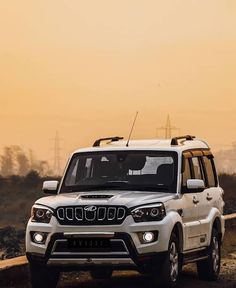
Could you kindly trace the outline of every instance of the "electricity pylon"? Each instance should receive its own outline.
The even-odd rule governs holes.
[[[60,139],[58,131],[56,131],[56,135],[54,139],[54,149],[53,147],[54,153],[54,157],[53,174],[56,176],[60,176],[61,174],[61,159],[60,154],[61,150],[60,145],[60,141],[63,139]]]
[[[171,124],[170,117],[168,114],[166,124],[164,127],[161,127],[157,128],[157,139],[158,137],[158,131],[160,130],[164,130],[165,134],[165,139],[171,139],[172,137],[172,131],[178,131],[178,134],[180,134],[180,129],[175,127],[176,126],[172,126]]]

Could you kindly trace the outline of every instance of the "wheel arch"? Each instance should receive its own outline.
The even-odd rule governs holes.
[[[215,217],[212,227],[212,231],[214,229],[218,232],[221,242],[222,240],[222,236],[223,238],[222,231],[222,226],[220,218],[217,216],[216,215],[216,219]]]
[[[184,239],[183,234],[183,228],[181,223],[180,222],[176,222],[172,230],[172,233],[174,233],[178,239],[179,243],[179,247],[181,253],[183,250]]]

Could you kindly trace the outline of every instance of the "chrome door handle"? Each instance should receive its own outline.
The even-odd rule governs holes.
[[[206,198],[209,202],[210,201],[214,198],[209,194],[208,193]]]
[[[195,197],[193,197],[193,202],[194,204],[198,204],[199,202],[199,200]]]

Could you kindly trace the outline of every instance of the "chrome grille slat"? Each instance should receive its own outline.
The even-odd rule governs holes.
[[[83,220],[83,208],[81,207],[76,207],[75,210],[75,216],[76,220],[81,221]]]
[[[109,207],[108,210],[108,214],[107,218],[108,216],[108,220],[110,220],[110,221],[115,219],[116,215],[116,211],[117,209],[113,207]]]
[[[66,208],[66,213],[65,211],[66,218],[67,220],[72,221],[74,218],[74,212],[73,208]]]
[[[58,207],[56,210],[56,217],[58,221],[61,225],[118,225],[123,222],[127,215],[127,210],[125,207],[117,206],[110,206],[90,205],[92,206],[86,205],[88,206],[76,206]]]
[[[117,211],[117,219],[119,220],[123,219],[124,216],[125,218],[125,213],[126,213],[125,209],[124,209],[120,207],[119,207]]]
[[[65,218],[65,212],[64,208],[59,208],[57,211],[57,216],[59,220],[64,220]]]
[[[106,208],[104,207],[99,207],[98,210],[97,214],[98,212],[97,217],[98,215],[97,219],[98,217],[98,221],[102,221],[105,220],[106,216]],[[100,215],[104,215],[102,216],[104,217],[100,217]],[[99,211],[103,211],[103,214],[101,212]]]

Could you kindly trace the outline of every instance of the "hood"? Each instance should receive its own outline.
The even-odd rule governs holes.
[[[165,202],[169,200],[174,198],[175,194],[173,193],[154,192],[126,191],[114,191],[110,191],[102,192],[101,191],[83,192],[67,193],[59,194],[54,196],[44,197],[36,201],[36,205],[37,204],[45,205],[54,209],[60,206],[99,205],[115,205],[126,206],[127,208],[159,202]]]

